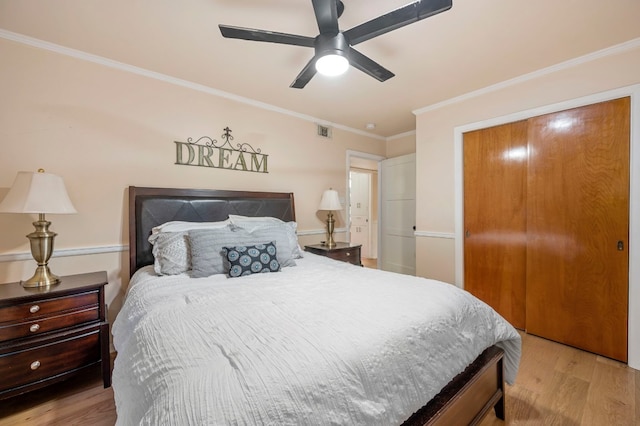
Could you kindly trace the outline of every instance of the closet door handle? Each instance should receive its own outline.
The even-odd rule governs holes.
[[[470,231],[467,229],[465,232],[465,238],[469,238],[470,236]]]
[[[617,247],[618,251],[624,251],[624,243],[621,239],[619,242],[618,240]]]

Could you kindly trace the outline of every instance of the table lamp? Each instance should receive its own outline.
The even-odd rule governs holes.
[[[318,210],[328,211],[327,222],[327,233],[328,235],[326,244],[330,249],[336,246],[333,236],[334,228],[335,224],[335,220],[333,216],[333,211],[343,210],[342,209],[337,190],[329,189],[324,191],[321,200]]]
[[[45,213],[58,214],[66,214],[77,213],[69,198],[62,178],[54,174],[46,173],[40,168],[37,172],[18,172],[15,181],[4,199],[0,204],[0,213],[37,213],[40,217],[33,224],[36,230],[26,236],[30,239],[31,253],[38,266],[33,276],[27,280],[21,281],[22,287],[47,287],[60,283],[59,277],[51,273],[48,266],[48,261],[53,252],[55,233],[48,229],[51,223],[45,219]]]

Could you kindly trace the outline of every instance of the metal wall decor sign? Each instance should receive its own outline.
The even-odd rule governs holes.
[[[174,141],[176,145],[176,164],[181,165],[217,168],[250,172],[268,173],[268,155],[262,154],[260,149],[255,149],[247,143],[239,143],[234,147],[231,142],[234,138],[231,134],[232,130],[226,127],[222,136],[223,142],[218,144],[218,141],[207,136],[204,136],[194,141],[193,138],[188,138],[186,142]]]

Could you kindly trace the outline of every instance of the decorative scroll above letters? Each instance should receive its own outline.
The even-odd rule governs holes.
[[[231,135],[232,130],[226,127],[222,136],[223,142],[219,144],[217,140],[204,136],[194,141],[193,138],[188,138],[186,142],[174,141],[176,145],[176,165],[182,165],[195,166],[264,173],[268,173],[268,155],[262,154],[260,149],[255,149],[247,143],[238,143],[234,148],[231,141],[235,138]]]

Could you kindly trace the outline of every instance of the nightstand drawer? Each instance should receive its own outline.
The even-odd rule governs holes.
[[[329,247],[323,244],[308,245],[304,246],[306,251],[340,261],[353,264],[358,266],[362,266],[361,261],[361,245],[341,242],[336,242],[335,246]]]
[[[4,341],[19,338],[37,335],[46,332],[73,326],[87,322],[99,320],[99,310],[97,305],[82,310],[65,313],[59,315],[44,317],[34,320],[3,326],[0,325],[0,341]]]
[[[100,367],[105,388],[110,386],[109,333],[104,288],[107,283],[107,272],[99,272],[62,276],[59,283],[41,291],[23,287],[20,282],[0,284],[0,401],[53,384],[96,367]]]
[[[98,291],[93,291],[82,294],[50,299],[36,300],[32,302],[8,306],[0,308],[0,324],[7,322],[28,320],[38,318],[50,314],[93,305],[98,306],[99,302],[99,295]]]
[[[98,325],[92,330],[69,338],[11,353],[0,355],[0,375],[3,379],[0,383],[0,392],[35,382],[64,373],[70,373],[77,369],[96,363],[101,360],[100,343],[100,330]]]
[[[333,259],[355,264],[356,265],[360,265],[360,248],[350,248],[352,249],[347,249],[328,253],[327,256]]]

